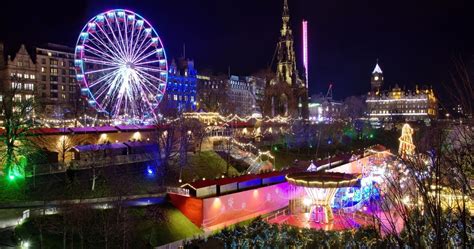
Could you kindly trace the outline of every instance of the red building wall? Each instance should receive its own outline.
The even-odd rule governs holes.
[[[183,213],[190,221],[196,225],[196,226],[201,227],[203,220],[203,200],[201,199],[190,197],[169,193],[168,195],[171,203]]]

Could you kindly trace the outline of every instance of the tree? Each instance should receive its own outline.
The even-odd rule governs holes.
[[[349,117],[350,121],[358,119],[364,117],[366,110],[367,112],[367,107],[364,99],[360,96],[348,96],[344,101],[344,110],[343,112],[345,117]]]
[[[25,176],[25,168],[28,162],[27,159],[38,152],[38,149],[28,138],[30,131],[34,126],[34,118],[35,114],[34,110],[35,104],[34,98],[22,99],[18,88],[12,88],[4,94],[0,112],[3,112],[4,120],[4,131],[0,136],[0,148],[1,164],[4,168],[1,170],[11,179]],[[15,79],[12,79],[13,82],[19,82]]]

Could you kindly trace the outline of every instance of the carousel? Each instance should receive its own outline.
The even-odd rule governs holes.
[[[303,188],[305,194],[300,199],[304,206],[309,207],[309,211],[308,222],[314,222],[324,224],[331,223],[334,219],[333,211],[331,205],[333,202],[337,191],[341,188],[360,187],[360,175],[334,172],[308,172],[289,173],[286,177],[288,183],[296,187]]]

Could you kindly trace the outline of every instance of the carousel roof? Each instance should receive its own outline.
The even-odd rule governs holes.
[[[296,173],[290,173],[286,175],[286,178],[289,183],[296,186],[306,187],[313,188],[332,188],[351,187],[360,185],[360,176],[353,174],[349,174],[334,172],[298,172]]]

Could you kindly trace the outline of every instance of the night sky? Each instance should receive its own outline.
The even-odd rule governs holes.
[[[310,93],[325,92],[329,82],[334,82],[334,94],[336,98],[365,93],[370,87],[370,76],[377,58],[384,72],[386,86],[397,83],[401,86],[432,85],[441,93],[443,82],[448,82],[453,58],[461,56],[471,60],[474,51],[473,8],[465,1],[452,0],[440,1],[419,1],[409,0],[387,1],[342,1],[288,0],[299,66],[301,67],[301,19],[307,19],[309,27]],[[186,56],[194,59],[197,70],[212,69],[216,72],[226,72],[229,66],[233,75],[249,75],[268,66],[273,56],[281,25],[282,0],[217,0],[181,1],[177,0],[121,1],[38,1],[30,2],[9,0],[6,5],[2,2],[2,13],[0,17],[0,40],[5,42],[9,50],[18,48],[21,42],[30,46],[50,42],[63,44],[73,47],[84,24],[92,17],[101,12],[114,8],[126,8],[141,14],[155,27],[164,43],[169,58],[181,56],[183,43],[186,43]]]

